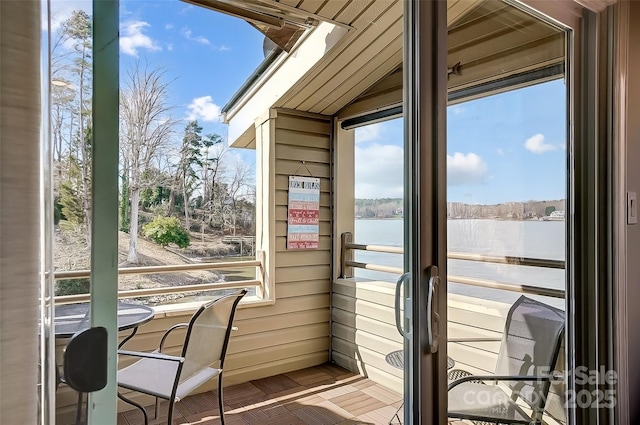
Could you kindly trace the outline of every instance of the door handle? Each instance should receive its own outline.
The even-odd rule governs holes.
[[[402,287],[405,282],[409,280],[410,274],[411,273],[407,272],[402,274],[398,280],[397,280],[395,292],[395,317],[396,327],[398,331],[404,338],[409,339],[412,332],[405,330],[402,324],[403,321],[401,316],[400,303],[400,295]],[[410,316],[410,306],[411,304],[409,298],[405,304],[405,312]]]
[[[429,266],[427,269],[429,275],[427,291],[426,316],[427,341],[427,346],[426,348],[428,352],[433,353],[437,352],[438,348],[438,336],[437,331],[435,333],[433,324],[435,323],[437,328],[439,320],[439,315],[435,310],[433,306],[434,298],[434,294],[439,283],[438,268],[437,266]]]

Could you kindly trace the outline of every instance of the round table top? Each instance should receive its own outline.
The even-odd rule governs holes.
[[[58,338],[71,338],[76,332],[84,330],[90,327],[89,303],[81,303],[79,304],[71,304],[59,305],[55,307],[55,336]],[[155,313],[153,309],[147,306],[122,302],[118,302],[118,330],[120,331],[135,328],[153,319]]]
[[[390,353],[386,355],[385,359],[388,364],[396,368],[400,369],[404,369],[404,350],[398,350]],[[451,358],[447,356],[447,369],[453,368],[456,362]]]

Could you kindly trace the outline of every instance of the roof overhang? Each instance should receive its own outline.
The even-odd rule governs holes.
[[[183,1],[218,12],[243,19],[261,32],[283,51],[289,52],[304,32],[308,29],[316,26],[319,21],[308,13],[282,3],[265,0],[183,0]]]
[[[347,29],[322,21],[316,28],[305,34],[289,54],[283,54],[276,58],[267,71],[224,113],[224,122],[229,123],[228,138],[232,145],[238,147],[250,147],[255,139],[254,128],[256,119],[275,104],[282,95],[290,91],[299,80],[313,68],[326,53],[338,43],[348,33]]]
[[[349,30],[323,23],[304,36],[289,54],[281,55],[267,72],[228,109],[224,120],[229,123],[229,141],[233,146],[252,147],[255,139],[255,120],[270,108],[280,108],[344,118],[348,118],[387,108],[394,108],[402,104],[403,1],[399,0],[333,0],[329,2],[302,2],[308,8],[310,3],[324,6],[311,12],[350,26]],[[563,30],[535,19],[510,4],[477,0],[461,1],[449,0],[447,13],[450,38],[448,58],[450,68],[449,93],[457,92],[456,102],[466,98],[461,94],[478,97],[488,93],[509,90],[504,81],[515,81],[519,87],[542,80],[530,81],[527,75],[541,75],[547,80],[562,76],[567,45]],[[616,0],[578,0],[581,4],[593,10],[600,10]],[[557,71],[553,76],[548,70]],[[478,90],[482,86],[488,90]]]

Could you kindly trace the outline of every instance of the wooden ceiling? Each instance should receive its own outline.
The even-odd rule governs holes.
[[[298,7],[307,7],[324,3],[322,7],[314,13],[324,16],[327,7],[331,8],[332,19],[350,25],[354,28],[315,65],[290,91],[280,98],[274,106],[330,115],[334,114],[396,68],[402,62],[402,48],[403,6],[401,0],[342,0],[322,2],[315,0],[304,0]]]
[[[369,106],[374,106],[373,92],[379,94],[381,89],[388,91],[402,81],[398,71],[402,64],[403,24],[403,6],[401,0],[280,0],[284,4],[349,25],[354,28],[284,95],[273,106],[333,116],[352,103],[368,99]],[[449,0],[448,5],[449,41],[449,66],[460,63],[460,73],[449,78],[449,90],[458,90],[530,70],[564,62],[564,32],[535,19],[518,9],[498,1],[466,0]],[[392,95],[381,103],[398,102]]]
[[[285,93],[279,96],[272,106],[332,116],[348,117],[402,103],[403,0],[279,0],[279,4],[350,26],[350,30],[301,78]],[[567,45],[564,31],[540,20],[515,7],[497,0],[448,0],[448,22],[449,28],[448,67],[460,63],[460,72],[449,77],[449,91],[461,91],[524,73],[563,64]],[[577,0],[582,4],[598,11],[616,0]],[[256,0],[267,3],[274,0]]]
[[[555,65],[563,64],[565,53],[565,33],[559,29],[535,19],[520,10],[497,1],[474,3],[474,8],[467,8],[460,14],[456,14],[454,19],[450,19],[448,43],[448,66],[452,67],[459,63],[459,71],[448,78],[448,88],[450,93],[486,85],[496,81]],[[384,109],[400,105],[402,101],[402,69],[401,63],[392,72],[365,91],[339,112],[340,119],[361,115],[377,109]],[[450,10],[460,3],[466,5],[470,3],[463,0],[459,2],[450,2]]]
[[[448,46],[448,66],[461,63],[461,71],[459,75],[451,75],[449,79],[449,90],[459,90],[533,70],[564,63],[566,41],[564,31],[541,21],[518,9],[500,2],[491,1],[483,3],[462,18],[455,24],[449,27]]]

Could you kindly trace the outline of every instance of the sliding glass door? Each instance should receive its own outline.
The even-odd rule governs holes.
[[[118,189],[119,69],[118,58],[119,4],[117,0],[88,2],[73,7],[49,0],[42,2],[43,25],[41,54],[43,63],[43,97],[42,188],[41,244],[42,262],[40,341],[40,424],[50,424],[75,414],[76,409],[56,409],[56,392],[62,392],[61,399],[70,398],[71,388],[57,388],[60,381],[58,368],[69,337],[80,331],[95,327],[107,328],[107,384],[103,389],[89,394],[86,405],[81,402],[88,397],[79,398],[78,410],[88,423],[116,423],[117,407],[116,397],[118,261]],[[57,307],[53,297],[66,297]],[[64,308],[78,301],[77,310]],[[61,309],[70,312],[68,316],[61,314]]]
[[[405,320],[408,336],[405,345],[405,423],[444,424],[451,419],[491,420],[525,418],[552,423],[582,423],[586,410],[572,403],[571,394],[576,394],[575,378],[567,372],[584,363],[575,341],[588,342],[587,288],[573,284],[589,268],[588,256],[577,243],[596,239],[576,203],[577,198],[587,208],[588,179],[595,171],[580,154],[590,150],[588,138],[580,138],[585,111],[580,109],[580,97],[589,91],[583,83],[586,64],[578,53],[589,41],[580,34],[592,15],[571,2],[510,2],[495,0],[472,2],[405,2],[404,70],[405,166]],[[523,376],[491,385],[491,394],[474,392],[475,385],[467,385],[466,374]],[[552,379],[551,374],[567,379]]]

